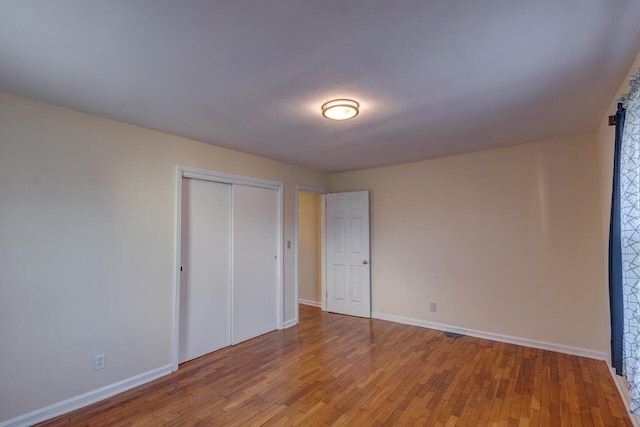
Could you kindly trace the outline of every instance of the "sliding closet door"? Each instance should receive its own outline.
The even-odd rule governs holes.
[[[182,267],[180,293],[179,350],[178,358],[180,363],[193,359],[231,344],[230,330],[231,272],[231,185],[222,183],[192,179],[182,179],[182,242],[181,251]]]
[[[233,345],[240,342],[277,329],[277,262],[278,199],[276,190],[238,185],[233,185],[233,192]]]

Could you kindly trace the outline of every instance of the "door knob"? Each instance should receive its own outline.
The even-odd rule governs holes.
[[[367,259],[366,261],[365,259],[363,262],[364,265],[367,265],[368,263]]]

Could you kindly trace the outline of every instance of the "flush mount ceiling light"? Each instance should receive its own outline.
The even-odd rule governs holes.
[[[328,119],[340,121],[355,118],[359,113],[360,104],[354,100],[346,99],[334,99],[323,104],[321,108],[323,116]]]

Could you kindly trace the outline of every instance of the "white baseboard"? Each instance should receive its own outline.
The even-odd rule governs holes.
[[[172,373],[171,364],[158,368],[103,387],[31,412],[6,421],[0,422],[0,427],[17,427],[30,426],[53,418],[105,399],[149,382],[166,375]]]
[[[395,315],[373,312],[372,317],[376,319],[384,320],[448,332],[456,333],[489,340],[552,351],[599,360],[607,361],[609,358],[608,354],[586,349],[539,341],[499,334],[463,328],[416,319]]]
[[[629,388],[627,383],[624,377],[617,375],[614,368],[610,367],[610,371],[614,382],[627,411],[629,411],[631,402],[631,397]],[[629,416],[631,420],[634,427],[640,427],[640,417],[629,412]]]
[[[296,325],[298,323],[297,319],[294,318],[284,322],[283,325],[283,329],[286,329]]]
[[[299,304],[301,304],[316,307],[320,308],[321,307],[321,303],[319,302],[303,299],[298,299]]]

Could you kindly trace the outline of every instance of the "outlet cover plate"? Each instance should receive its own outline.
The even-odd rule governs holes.
[[[100,355],[96,355],[94,359],[94,370],[99,370],[104,368],[105,366],[105,359],[104,354],[98,354]]]

